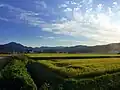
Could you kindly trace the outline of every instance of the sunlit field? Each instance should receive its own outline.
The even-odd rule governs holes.
[[[48,61],[44,60],[39,60],[38,62],[44,65],[53,71],[63,76],[64,77],[76,78],[85,77],[93,77],[108,73],[114,73],[120,71],[120,59],[118,58],[112,58],[108,59],[93,59],[75,60],[77,59],[73,60],[48,60],[50,61],[46,60]]]
[[[91,54],[87,53],[89,54],[81,53],[82,54],[78,53],[74,54],[62,53],[42,53],[36,54],[32,53],[34,54],[30,53],[32,54],[26,54],[27,56],[32,57],[80,57],[78,56],[83,57],[88,57],[92,56],[90,57],[99,56],[120,56],[120,54],[95,54],[93,53]]]
[[[43,53],[39,54],[27,54],[27,56],[33,60],[29,65],[29,69],[35,79],[39,86],[39,84],[42,80],[43,82],[47,80],[49,82],[53,82],[56,84],[50,87],[55,87],[60,84],[60,86],[62,82],[63,87],[62,85],[63,90],[117,90],[115,89],[119,90],[120,80],[120,61],[119,54],[76,54],[58,53]],[[101,56],[111,56],[106,58],[101,58]],[[67,58],[63,59],[63,57],[69,57],[71,58]],[[81,59],[81,57],[86,57],[84,59]],[[90,59],[86,59],[87,56]],[[114,56],[119,56],[115,58]],[[76,57],[80,57],[78,58],[76,60]],[[48,58],[45,58],[43,57],[47,57]],[[96,57],[98,58],[93,58]],[[59,89],[54,89],[57,90]],[[54,58],[55,57],[57,58]]]
[[[10,54],[0,54],[0,58],[2,56],[10,56]]]

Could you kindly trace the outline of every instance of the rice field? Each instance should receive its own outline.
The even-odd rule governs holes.
[[[61,60],[40,60],[36,61],[44,65],[48,68],[52,70],[54,72],[64,77],[75,78],[84,78],[82,77],[86,78],[98,76],[109,73],[113,73],[118,72],[120,71],[120,58],[105,58],[103,59],[86,59],[82,60],[84,59],[75,60],[77,59],[73,60],[75,59]]]
[[[30,57],[34,57],[32,62],[28,65],[30,72],[34,78],[34,79],[39,87],[41,82],[45,82],[46,81],[54,84],[50,86],[53,88],[53,87],[55,88],[61,84],[63,89],[58,89],[61,90],[119,90],[120,84],[120,59],[119,54],[70,54],[62,53],[58,54],[54,53],[42,53],[40,54],[26,54]],[[101,59],[101,56],[111,56],[107,58],[102,57]],[[48,57],[49,59],[42,58],[42,60],[41,57]],[[70,57],[68,58],[61,58],[63,57]],[[80,57],[84,57],[86,58],[83,59]],[[87,58],[86,57],[91,57],[89,59]],[[73,57],[79,57],[79,58],[75,58]],[[114,57],[114,56],[118,56],[119,57]],[[59,90],[57,89],[52,89],[55,90]],[[97,58],[93,58],[96,57],[97,55]],[[36,58],[37,56],[37,60]],[[55,57],[57,58],[54,58]]]
[[[2,56],[10,56],[10,54],[0,54],[0,58]]]
[[[72,54],[64,53],[40,53],[36,54],[38,53],[35,53],[31,54],[24,54],[30,57],[88,57],[101,56],[120,56],[120,54],[95,54],[91,53],[93,54],[89,53],[85,54],[86,53],[76,53]]]

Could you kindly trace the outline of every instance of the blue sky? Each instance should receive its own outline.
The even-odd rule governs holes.
[[[62,46],[81,45],[93,45],[104,44],[120,42],[120,37],[119,39],[120,33],[120,0],[0,0],[0,44],[2,44],[10,42],[16,42],[29,46],[34,46],[32,47],[41,46]]]

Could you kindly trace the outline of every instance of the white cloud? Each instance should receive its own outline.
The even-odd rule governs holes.
[[[47,4],[43,1],[35,1],[36,6],[37,8],[41,8],[42,5],[43,8],[47,8]]]
[[[114,5],[117,5],[117,2],[113,2]]]
[[[43,36],[37,36],[35,37],[43,38]]]
[[[25,12],[24,14],[24,12],[20,14],[20,19],[27,23],[28,24],[35,26],[41,26],[39,25],[44,23],[46,23],[38,17],[36,17],[36,14],[34,14],[27,12],[28,13]]]
[[[63,22],[67,21],[67,18],[63,17],[62,17],[60,21]]]
[[[4,5],[5,4],[0,4],[0,7],[3,7]]]
[[[66,12],[72,11],[72,9],[71,8],[67,8],[63,11]]]
[[[93,2],[93,0],[89,0],[88,3],[88,4],[92,4]]]
[[[10,11],[11,9],[11,13],[12,11],[21,12],[25,12],[25,10],[18,8],[12,6],[8,4],[1,4],[0,6],[4,8],[5,7],[7,7]]]
[[[46,7],[47,9],[47,4],[43,1],[41,3],[45,9]]]
[[[76,5],[78,3],[71,1],[71,4]]]
[[[7,6],[8,10],[9,11],[5,11],[8,12],[13,18],[14,16],[14,19],[8,18],[5,20],[7,21],[20,22],[29,24],[35,26],[40,26],[40,24],[46,23],[42,20],[41,19],[39,16],[38,18],[39,14],[40,13],[36,13],[32,11],[27,11],[20,8],[15,7],[8,4],[1,4],[0,6],[4,8],[6,8]]]
[[[59,5],[59,8],[66,8],[67,6],[67,4],[63,4]]]
[[[114,42],[120,42],[120,37],[119,39],[120,33],[120,19],[119,21],[120,13],[120,7],[117,2],[113,2],[113,5],[110,7],[106,6],[102,4],[98,4],[96,7],[96,9],[92,7],[93,3],[93,0],[82,0],[82,5],[80,1],[80,3],[67,1],[66,3],[61,5],[61,7],[64,7],[63,13],[62,13],[64,16],[58,19],[54,20],[54,23],[47,23],[39,17],[39,13],[31,12],[33,11],[28,11],[18,8],[11,6],[7,4],[1,4],[0,7],[7,7],[12,14],[16,20],[20,20],[25,23],[42,28],[42,30],[47,32],[51,32],[55,34],[62,34],[71,36],[76,37],[78,38],[83,36],[84,37],[89,39],[89,41],[78,41],[80,40],[74,41],[70,41],[73,43],[77,42],[75,43],[92,44],[102,44]],[[51,36],[50,37],[46,37],[40,36],[40,38],[52,39],[56,38]],[[40,0],[39,4],[40,4],[45,8],[47,8],[47,4],[46,6],[44,1],[42,4]],[[52,10],[50,11],[56,15],[56,13],[54,9],[50,9]],[[9,19],[1,18],[0,19],[6,21],[8,20],[9,22]],[[74,4],[75,4],[76,8],[75,6],[74,8],[69,5]],[[81,10],[80,6],[81,7],[85,9],[86,10]]]
[[[84,41],[83,43],[87,44],[91,45],[90,44],[94,45],[95,44],[105,44],[109,43],[120,42],[120,37],[119,39],[120,33],[120,20],[118,19],[120,16],[119,8],[118,5],[116,10],[116,7],[112,7],[112,6],[105,10],[103,7],[105,7],[101,4],[98,4],[97,7],[97,9],[94,9],[90,7],[86,9],[85,13],[82,12],[78,6],[73,10],[73,12],[71,8],[67,8],[63,11],[67,11],[65,13],[68,11],[72,11],[72,20],[65,20],[65,21],[61,23],[57,22],[53,24],[50,24],[46,27],[43,27],[43,31],[46,28],[48,29],[49,27],[50,31],[51,32],[58,34],[70,35],[74,37],[78,37],[83,36],[89,39],[89,41]],[[90,4],[94,1],[91,1],[93,0],[89,1],[89,5]],[[113,3],[113,4],[117,5],[114,3]],[[79,42],[78,40],[77,42]],[[62,18],[61,19],[62,21]],[[90,43],[87,43],[88,42]]]
[[[57,40],[64,45],[65,47],[65,45],[68,46],[83,45],[88,45],[86,46],[90,45],[88,46],[93,46],[99,44],[100,46],[101,42],[99,41],[100,42],[96,41],[92,40],[93,41],[89,41],[77,40],[71,40],[63,39],[59,39],[61,40]],[[93,44],[94,44],[95,45],[93,45]]]
[[[53,36],[49,37],[46,38],[50,39],[55,39],[55,37],[51,37]]]
[[[52,29],[50,28],[43,28],[43,31],[52,32]]]
[[[93,0],[81,0],[81,2],[83,5],[84,6],[87,8],[88,8],[92,7],[93,3]]]
[[[97,7],[96,11],[98,12],[102,12],[101,11],[103,7],[103,5],[102,4],[98,4]]]
[[[0,20],[8,22],[9,20],[6,18],[4,18],[0,17]]]
[[[64,3],[69,4],[70,4],[70,1],[67,1]]]
[[[73,9],[75,10],[76,11],[80,10],[81,9],[77,7]]]
[[[37,38],[46,39],[52,40],[56,38],[52,36],[36,36]]]
[[[113,16],[112,8],[108,7],[108,14],[111,16]]]

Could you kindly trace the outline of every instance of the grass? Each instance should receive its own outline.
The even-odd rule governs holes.
[[[112,74],[108,74],[101,76],[91,79],[87,79],[79,80],[75,81],[77,80],[66,80],[63,84],[63,89],[61,90],[119,90],[120,88],[120,72]]]
[[[7,64],[10,60],[10,58],[0,58],[0,71],[6,64],[7,66]]]
[[[9,54],[0,54],[0,57],[9,56],[11,55]]]
[[[27,65],[27,69],[33,79],[36,84],[38,89],[40,88],[42,84],[48,82],[54,84],[52,83],[56,84],[53,86],[57,86],[55,85],[63,81],[64,79],[58,75],[58,74],[51,71],[52,70],[39,63],[35,62],[34,62],[32,63],[31,63]],[[52,88],[51,90],[53,90]]]
[[[3,90],[3,88],[6,90],[9,88],[9,89],[14,90],[20,90],[18,89],[23,90],[28,90],[26,89],[31,90],[37,90],[37,88],[35,84],[34,83],[34,82],[31,77],[27,71],[26,65],[28,61],[26,57],[22,56],[16,57],[13,56],[7,65],[1,70],[0,75],[0,90],[2,89]]]
[[[77,53],[75,54],[61,53],[41,53],[37,54],[33,53],[34,54],[26,54],[27,56],[32,57],[79,57],[79,56],[84,57],[88,57],[92,56],[90,57],[99,56],[120,56],[120,54],[93,54],[87,53],[89,54],[80,53],[82,54]]]
[[[120,70],[120,58],[112,58],[108,59],[88,59],[84,60],[86,59],[82,60],[81,59],[79,60],[46,60],[48,61],[44,60],[43,60],[36,61],[44,65],[53,71],[59,74],[64,77],[75,78],[91,77],[93,77],[101,75],[108,73],[110,73],[119,72]]]
[[[41,86],[41,82],[43,83],[42,88],[45,88],[41,90],[119,90],[120,88],[120,58],[100,58],[92,59],[94,58],[88,59],[62,59],[58,57],[84,57],[107,56],[119,56],[119,54],[66,54],[60,53],[62,54],[51,53],[53,54],[47,53],[46,54],[42,53],[40,54],[26,54],[30,57],[36,57],[38,58],[38,60],[34,59],[35,61],[30,63],[29,68],[31,75],[33,75],[33,79],[34,79],[37,86]],[[41,60],[38,57],[51,57],[50,59],[51,60]],[[57,57],[60,59],[53,59],[52,57]],[[47,86],[48,85],[53,89],[48,89]]]

